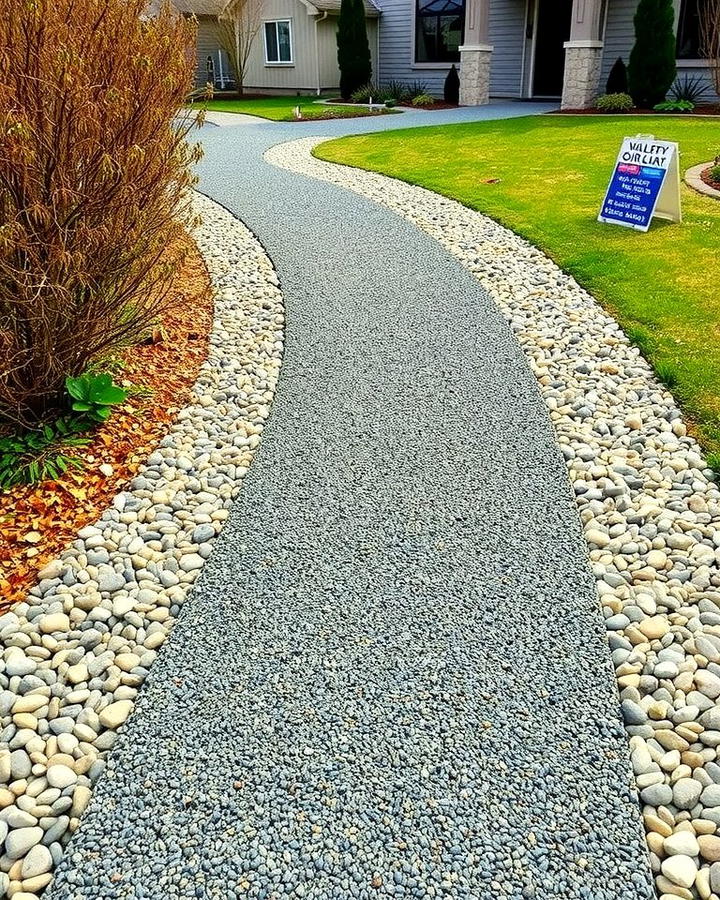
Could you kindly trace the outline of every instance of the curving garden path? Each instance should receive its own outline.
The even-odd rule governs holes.
[[[382,121],[207,129],[200,188],[240,217],[259,237],[277,267],[287,308],[286,347],[278,390],[258,454],[232,513],[152,672],[47,894],[53,900],[136,898],[367,898],[374,897],[638,900],[654,894],[596,587],[564,463],[534,377],[504,318],[477,281],[438,242],[388,209],[332,184],[276,168],[262,159],[269,146],[301,136],[426,123],[417,115]],[[493,113],[527,114],[527,107],[507,105]]]

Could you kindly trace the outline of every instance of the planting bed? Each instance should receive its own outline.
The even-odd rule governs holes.
[[[56,481],[30,486],[21,485],[0,494],[0,611],[21,600],[44,565],[68,544],[82,527],[95,520],[124,483],[132,476],[166,431],[175,414],[188,398],[201,365],[207,356],[208,336],[212,323],[212,299],[207,271],[196,247],[192,244],[185,264],[173,287],[160,330],[144,344],[129,349],[118,362],[116,380],[131,389],[129,398],[96,433],[90,446],[72,452],[85,464],[82,469],[72,469]]]

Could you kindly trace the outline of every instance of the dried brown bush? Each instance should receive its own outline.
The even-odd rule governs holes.
[[[699,5],[700,19],[701,52],[708,60],[712,82],[716,93],[720,95],[720,0],[705,0]]]
[[[0,424],[30,426],[61,404],[65,376],[78,374],[119,347],[138,340],[160,309],[170,273],[178,267],[184,243],[178,239],[191,220],[189,193],[199,149],[187,140],[191,122],[177,117],[193,84],[195,26],[164,6],[149,17],[144,11],[146,0],[3,0],[0,18]]]

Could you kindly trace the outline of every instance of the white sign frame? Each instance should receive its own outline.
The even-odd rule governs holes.
[[[680,190],[679,145],[675,142],[664,141],[657,139],[652,135],[639,135],[632,137],[625,137],[618,153],[611,178],[598,215],[599,222],[621,226],[644,232],[649,230],[652,219],[656,217],[678,223],[682,221]],[[622,164],[633,164],[649,166],[660,169],[664,172],[662,184],[648,217],[646,225],[603,216],[618,167]]]

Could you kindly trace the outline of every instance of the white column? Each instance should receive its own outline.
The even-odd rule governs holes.
[[[587,108],[592,105],[599,92],[599,83],[603,49],[601,16],[603,7],[602,0],[573,0],[570,38],[564,45],[566,53],[562,101],[561,105],[563,109]]]
[[[487,104],[489,100],[490,86],[490,66],[493,47],[489,43],[489,8],[490,0],[466,0],[466,12],[464,42],[460,48],[460,104],[471,106]]]

